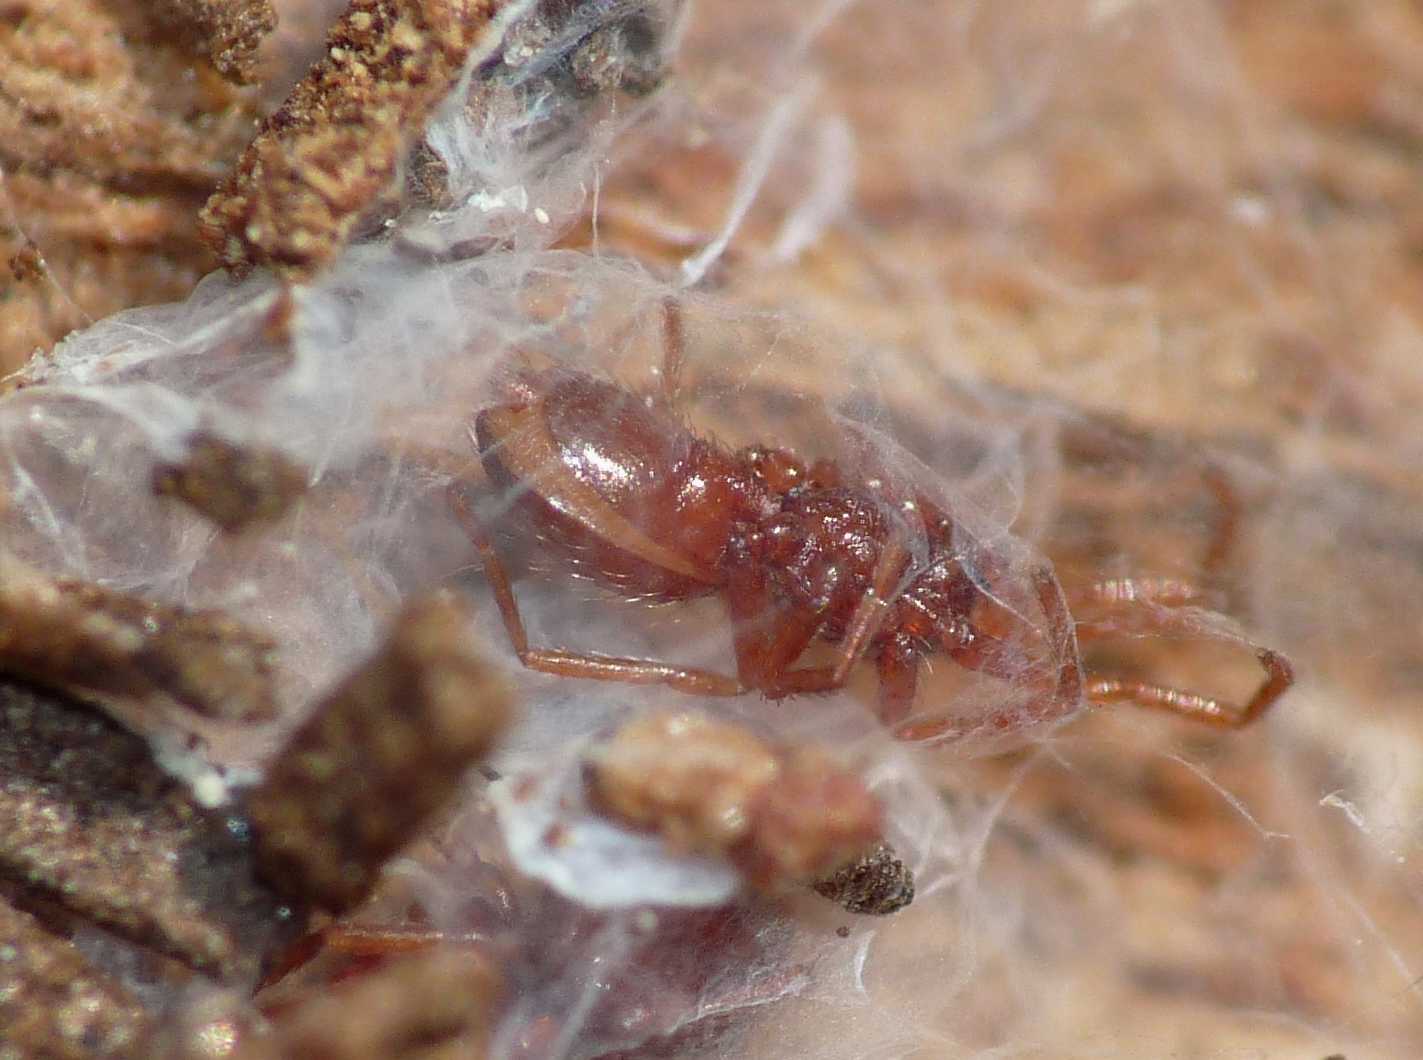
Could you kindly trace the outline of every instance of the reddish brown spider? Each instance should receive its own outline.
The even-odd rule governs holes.
[[[1245,705],[1126,677],[1080,674],[1077,640],[1122,635],[1220,636],[1196,621],[1199,592],[1182,582],[1115,580],[1096,583],[1072,602],[1100,613],[1091,621],[1074,622],[1052,568],[1040,561],[1018,577],[1039,617],[1002,603],[1011,563],[980,548],[969,552],[950,512],[923,490],[884,474],[850,473],[829,460],[808,466],[787,450],[756,445],[734,452],[692,433],[673,412],[683,352],[681,313],[670,301],[665,308],[664,392],[654,399],[583,372],[559,367],[519,381],[508,402],[478,412],[471,434],[489,480],[507,495],[507,518],[537,538],[541,547],[568,570],[631,597],[663,602],[720,594],[731,618],[737,677],[652,660],[531,647],[505,567],[463,490],[453,487],[451,498],[477,548],[513,647],[525,667],[564,676],[667,686],[704,695],[729,696],[756,690],[772,699],[841,688],[860,659],[871,660],[879,672],[879,714],[910,739],[1021,723],[1022,713],[961,721],[906,724],[924,657],[942,653],[964,668],[1031,685],[1033,718],[1061,717],[1082,702],[1136,701],[1222,727],[1242,726],[1262,714],[1293,682],[1291,665],[1280,653],[1250,645],[1267,676]],[[839,647],[831,665],[797,665],[817,637]]]

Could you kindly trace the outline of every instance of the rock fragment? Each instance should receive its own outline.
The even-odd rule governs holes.
[[[158,770],[146,742],[83,706],[8,684],[0,684],[0,878],[15,901],[52,905],[67,914],[217,979],[250,986],[265,955],[290,934],[292,917],[275,895],[255,879],[245,825],[229,814],[204,810],[193,802],[185,786]]]
[[[332,692],[269,768],[265,781],[252,793],[248,803],[263,871],[285,892],[339,913],[367,896],[382,865],[455,796],[465,771],[489,751],[511,715],[510,693],[500,674],[469,647],[467,613],[445,593],[410,604],[379,651]]]
[[[150,732],[155,718],[172,711],[190,711],[205,718],[246,723],[270,719],[277,711],[274,673],[275,641],[218,611],[174,607],[89,582],[51,577],[11,559],[0,559],[0,671],[67,693],[94,699],[136,727]]]
[[[400,164],[422,132],[435,107],[450,93],[472,47],[488,29],[505,0],[355,0],[328,33],[326,53],[261,129],[241,156],[236,169],[209,199],[200,214],[200,235],[230,271],[241,276],[257,265],[267,265],[294,282],[308,279],[336,257],[370,207],[393,185]]]
[[[0,1057],[43,1057],[55,1060],[136,1060],[149,1056],[150,1016],[118,984],[91,967],[72,943],[47,931],[34,917],[0,900]]]
[[[170,26],[179,45],[191,54],[208,60],[225,77],[234,83],[245,84],[253,81],[261,42],[276,25],[276,14],[270,0],[150,0],[154,18]]]
[[[881,844],[865,854],[815,882],[812,888],[820,895],[838,903],[849,912],[856,914],[888,915],[908,906],[914,898],[915,886],[912,872],[887,844]]]
[[[610,815],[636,827],[659,833],[675,846],[690,852],[726,856],[757,888],[774,891],[830,872],[880,840],[882,807],[857,775],[817,748],[773,746],[742,727],[690,712],[665,712],[634,720],[591,754],[588,777],[594,801]]]
[[[195,432],[188,440],[188,451],[181,462],[163,464],[154,470],[154,492],[180,499],[227,532],[235,532],[254,523],[272,521],[281,517],[306,489],[307,477],[305,470],[275,448],[251,444],[240,444],[206,431]]]

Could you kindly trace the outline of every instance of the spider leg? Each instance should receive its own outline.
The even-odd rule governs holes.
[[[259,993],[278,983],[325,951],[360,960],[379,959],[406,953],[423,951],[448,941],[460,941],[433,929],[416,927],[372,928],[337,921],[302,936],[286,949],[265,973],[253,993]],[[467,941],[478,941],[477,935]]]
[[[921,660],[917,647],[906,638],[899,637],[892,640],[880,653],[876,661],[879,689],[878,714],[886,724],[896,724],[903,721],[910,713],[916,696]]]
[[[1244,506],[1239,492],[1229,474],[1220,466],[1211,461],[1203,468],[1202,477],[1207,487],[1215,497],[1219,513],[1202,560],[1202,569],[1207,578],[1216,579],[1222,576],[1236,549]]]
[[[712,671],[646,659],[531,647],[506,568],[467,497],[457,484],[452,484],[448,490],[449,501],[478,552],[507,633],[519,661],[530,670],[560,676],[643,685],[665,685],[682,692],[713,696],[733,696],[747,691],[740,681]]]
[[[830,691],[844,684],[843,678],[837,682],[835,668],[821,667],[792,670],[791,666],[804,652],[823,624],[825,616],[823,611],[810,608],[778,605],[764,573],[753,564],[741,563],[731,565],[725,596],[726,606],[733,625],[733,640],[739,678],[744,686],[759,690],[770,698],[779,698],[800,693]]]
[[[664,354],[661,379],[663,400],[669,408],[675,408],[680,398],[682,370],[685,359],[685,329],[680,299],[669,295],[662,301],[664,349]]]
[[[1098,580],[1081,587],[1074,587],[1067,595],[1070,611],[1077,612],[1096,607],[1117,607],[1143,602],[1169,608],[1190,607],[1212,608],[1219,602],[1218,595],[1182,579],[1158,577],[1129,577]]]
[[[1241,728],[1253,721],[1266,711],[1294,683],[1293,668],[1286,657],[1268,649],[1257,649],[1257,658],[1266,673],[1266,679],[1247,703],[1241,706],[1198,693],[1142,681],[1103,677],[1089,679],[1086,691],[1089,701],[1096,705],[1127,701],[1143,706],[1171,711],[1195,721],[1221,728]]]
[[[834,673],[841,685],[847,680],[850,671],[864,653],[872,639],[882,626],[891,604],[896,583],[908,558],[908,552],[901,527],[891,534],[877,561],[871,584],[858,603],[847,626]]]
[[[869,586],[852,613],[833,666],[792,668],[823,625],[827,614],[824,609],[777,605],[765,574],[752,562],[732,564],[725,598],[735,629],[734,639],[741,682],[774,699],[800,694],[829,692],[842,688],[886,618],[896,585],[908,555],[902,532],[891,536],[879,557]]]
[[[1088,700],[1096,705],[1128,701],[1152,708],[1168,710],[1201,723],[1223,728],[1241,728],[1265,713],[1294,682],[1293,667],[1287,656],[1203,625],[1198,615],[1147,594],[1106,601],[1109,612],[1102,617],[1082,620],[1077,625],[1078,638],[1085,642],[1123,636],[1169,636],[1239,643],[1253,652],[1266,677],[1243,705],[1199,693],[1144,681],[1107,675],[1090,677],[1085,688]]]

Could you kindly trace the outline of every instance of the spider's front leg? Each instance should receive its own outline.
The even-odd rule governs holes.
[[[1165,637],[1236,644],[1253,652],[1266,677],[1243,705],[1216,697],[1138,679],[1108,675],[1092,675],[1086,683],[1086,696],[1094,705],[1127,702],[1170,711],[1198,722],[1221,728],[1241,728],[1263,715],[1294,683],[1293,666],[1285,655],[1256,644],[1218,624],[1221,617],[1200,607],[1208,595],[1189,583],[1173,580],[1141,579],[1115,579],[1094,583],[1078,594],[1078,610],[1089,614],[1076,623],[1078,639],[1085,642],[1124,637]]]
[[[825,611],[778,602],[767,570],[748,554],[743,541],[734,541],[732,547],[724,598],[733,629],[733,641],[739,679],[745,685],[775,699],[805,692],[829,692],[844,684],[843,678],[837,682],[834,667],[790,669],[803,654],[825,622]]]

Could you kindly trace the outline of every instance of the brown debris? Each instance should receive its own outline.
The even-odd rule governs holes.
[[[631,823],[656,829],[674,846],[691,850],[723,851],[743,838],[749,827],[751,802],[780,773],[777,755],[761,740],[743,728],[695,714],[662,713],[643,718],[624,726],[593,758],[594,790],[603,809]]]
[[[52,579],[11,560],[0,562],[0,671],[72,694],[95,698],[123,717],[154,717],[173,707],[206,717],[237,721],[270,719],[276,712],[272,664],[275,642],[218,612],[193,610],[156,603],[94,584],[67,579]]]
[[[0,1057],[34,1056],[65,1060],[92,1060],[149,1056],[147,1043],[151,1030],[150,1020],[138,1003],[109,978],[94,970],[71,943],[45,930],[36,919],[0,900]]]
[[[663,15],[654,3],[627,3],[610,12],[580,0],[543,0],[510,25],[501,41],[498,62],[482,66],[465,99],[465,112],[476,127],[498,121],[496,114],[518,119],[531,141],[547,141],[586,118],[597,98],[618,92],[641,97],[655,90],[664,78],[666,63]],[[419,141],[406,161],[404,190],[406,202],[443,209],[452,206],[447,165],[425,140]],[[457,254],[478,253],[498,243],[498,237],[488,236],[476,241],[477,247],[460,246]],[[527,124],[533,115],[540,115],[535,126]]]
[[[185,788],[158,770],[144,741],[80,706],[0,683],[0,873],[15,901],[40,911],[49,905],[206,974],[242,984],[253,981],[264,952],[286,931],[276,899],[252,878],[250,852],[241,828],[224,814],[205,811],[194,804]]]
[[[228,80],[241,84],[251,83],[257,62],[257,50],[263,39],[276,26],[276,14],[269,0],[158,0],[150,5],[154,18],[162,20],[174,30],[179,45],[195,56],[208,59]]]
[[[173,44],[171,27],[148,4],[94,0],[6,0],[0,12],[0,278],[0,370],[9,370],[71,329],[121,308],[183,296],[212,263],[191,222],[201,203],[250,137],[255,115],[254,100],[228,86],[206,62],[197,66]]]
[[[617,21],[601,26],[588,35],[569,56],[568,67],[575,91],[581,94],[593,95],[619,90],[635,95],[647,95],[660,84],[664,71],[664,58],[661,52],[662,30],[651,8]]]
[[[467,768],[487,753],[510,716],[510,694],[501,678],[467,644],[467,614],[445,593],[412,604],[400,617],[384,646],[330,695],[275,762],[248,804],[263,870],[282,890],[339,912],[367,896],[383,863],[413,838],[416,830],[453,797]]]
[[[307,472],[279,451],[265,446],[241,445],[211,433],[199,431],[188,439],[189,450],[183,462],[161,465],[154,471],[154,492],[180,499],[230,533],[256,522],[271,521],[281,517],[307,486]]]
[[[499,992],[499,977],[488,961],[467,948],[447,947],[392,961],[376,972],[314,991],[275,1018],[271,1034],[244,1038],[231,1055],[234,1060],[281,1060],[293,1057],[321,1057],[330,1060],[443,1060],[484,1056],[493,1008]]]
[[[667,713],[646,716],[625,726],[592,756],[589,778],[594,798],[609,814],[635,826],[657,832],[679,849],[729,857],[756,887],[772,891],[819,876],[855,857],[880,839],[881,808],[857,776],[814,748],[774,748],[741,727],[690,713]]]
[[[830,875],[815,881],[812,888],[822,896],[838,903],[849,912],[857,914],[880,915],[891,914],[909,905],[914,898],[915,886],[912,872],[887,844],[881,844],[851,863],[845,865]]]
[[[210,76],[193,75],[184,59],[172,53],[164,42],[168,35],[143,5],[131,11],[108,4],[92,9],[77,0],[61,4],[6,0],[4,31],[0,38],[0,52],[8,61],[0,67],[0,128],[7,134],[0,152],[35,173],[55,168],[154,192],[165,184],[182,183],[192,189],[206,185],[222,171],[223,161],[213,153],[215,137],[229,142],[249,128],[250,112],[235,106],[236,98]]]
[[[229,270],[238,275],[265,263],[293,280],[307,279],[335,258],[368,208],[392,185],[398,166],[420,134],[430,114],[452,88],[467,55],[501,5],[500,0],[355,0],[329,33],[325,55],[248,146],[234,172],[204,206],[200,219],[200,234]]]

